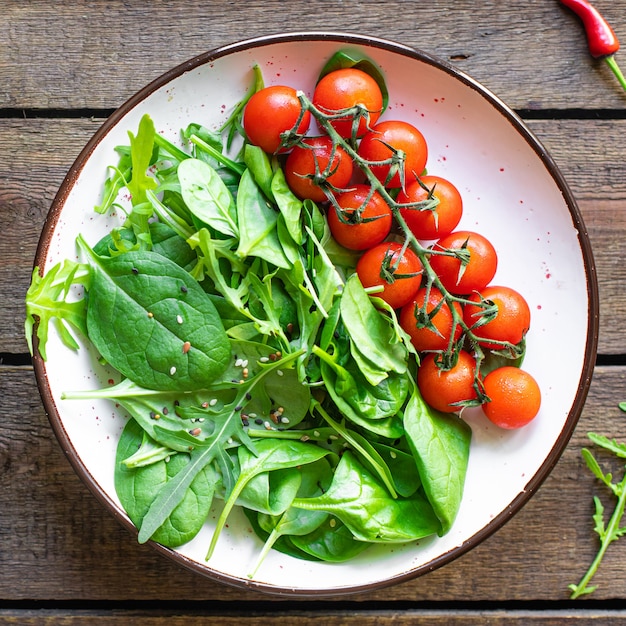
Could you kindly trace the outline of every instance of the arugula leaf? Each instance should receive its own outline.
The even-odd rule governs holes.
[[[614,481],[612,474],[603,472],[598,462],[590,450],[582,448],[582,456],[593,475],[605,485],[616,499],[615,507],[606,524],[604,516],[605,509],[598,497],[594,495],[594,513],[592,517],[594,522],[593,530],[599,536],[600,546],[595,557],[578,584],[571,584],[567,587],[571,592],[570,599],[575,599],[581,596],[593,593],[598,586],[588,586],[597,571],[607,551],[610,544],[626,534],[626,527],[621,526],[626,506],[626,472],[619,482]],[[612,453],[618,458],[626,458],[626,445],[608,437],[589,432],[588,437],[592,442]],[[620,403],[620,409],[626,411],[626,405]]]
[[[37,349],[43,361],[47,359],[46,347],[49,331],[49,323],[54,322],[64,345],[75,351],[79,346],[71,331],[79,331],[83,336],[87,336],[86,315],[86,304],[83,298],[73,301],[69,300],[70,289],[75,285],[88,285],[91,279],[91,273],[87,265],[65,260],[49,269],[43,277],[39,274],[39,266],[33,269],[31,280],[26,296],[25,336],[31,356],[34,354],[33,335],[35,331],[38,341]]]

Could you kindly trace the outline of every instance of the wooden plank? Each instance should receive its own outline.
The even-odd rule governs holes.
[[[252,610],[257,602],[274,602],[281,598],[230,588],[183,569],[146,546],[141,546],[101,505],[73,472],[55,439],[41,407],[31,369],[0,367],[0,395],[3,399],[3,418],[0,422],[0,465],[3,469],[3,494],[0,518],[0,596],[5,602],[30,601],[144,601],[159,600],[176,602],[231,601],[247,602]],[[568,600],[567,584],[578,582],[598,548],[592,528],[592,495],[604,493],[583,462],[579,449],[589,444],[586,433],[593,431],[626,441],[626,422],[616,403],[626,399],[626,367],[599,367],[594,377],[587,405],[569,446],[543,485],[519,513],[487,540],[457,560],[421,578],[385,589],[341,598],[318,598],[334,602],[381,603],[380,608],[391,608],[393,602],[458,602]],[[626,592],[623,564],[626,557],[626,539],[612,545],[597,576],[598,589],[592,598],[599,600],[625,596]],[[624,464],[602,459],[618,476]]]
[[[0,288],[5,296],[3,306],[0,310],[0,352],[19,353],[27,352],[23,337],[24,295],[28,285],[38,239],[48,210],[67,171],[85,143],[104,120],[81,118],[76,119],[0,119],[0,143],[11,157],[4,165],[3,183],[0,187],[0,223],[13,225],[0,239]],[[528,124],[560,167],[578,201],[594,248],[601,295],[601,311],[600,354],[626,354],[626,319],[618,313],[626,309],[626,267],[620,257],[626,235],[626,212],[623,207],[626,196],[626,162],[621,156],[622,148],[616,138],[626,134],[626,120],[531,120]]]
[[[51,3],[41,0],[26,2],[4,2],[0,33],[0,84],[12,87],[0,92],[0,108],[27,109],[36,108],[116,108],[140,88],[174,66],[208,50],[243,39],[286,31],[307,30],[347,31],[394,40],[438,56],[480,81],[514,107],[526,109],[565,108],[623,108],[622,90],[604,63],[590,58],[582,28],[576,17],[556,2],[506,3],[494,0],[477,3],[472,0],[460,0],[443,7],[437,3],[367,0],[358,11],[351,11],[344,2],[315,0],[305,3],[286,3],[281,0],[252,1],[238,4],[236,11],[229,1],[198,2],[193,0],[177,1],[175,14],[170,4],[99,0],[79,4],[69,0]],[[619,20],[626,10],[625,1],[597,0],[597,6],[616,27],[618,35],[626,39],[625,27]],[[389,18],[402,14],[402,20]]]
[[[296,623],[306,626],[322,623],[329,626],[388,626],[408,623],[414,626],[517,626],[553,626],[565,623],[586,626],[591,623],[597,623],[603,626],[617,626],[625,623],[626,612],[620,611],[567,610],[561,611],[504,611],[432,610],[409,609],[405,610],[373,611],[352,610],[340,611],[314,610],[309,611],[283,610],[276,612],[237,611],[225,613],[213,611],[209,612],[165,611],[142,612],[127,610],[104,611],[100,612],[83,610],[71,611],[0,611],[0,624],[7,626],[125,626],[129,624],[136,626],[236,626],[240,624],[255,626],[270,624],[276,626],[290,626]]]

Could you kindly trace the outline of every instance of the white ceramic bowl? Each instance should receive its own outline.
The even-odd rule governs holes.
[[[298,560],[273,551],[252,581],[246,578],[261,546],[243,515],[233,515],[211,561],[204,561],[214,517],[192,542],[175,551],[156,544],[157,551],[199,573],[227,583],[273,593],[309,596],[351,593],[405,581],[454,560],[494,532],[527,502],[557,462],[581,413],[594,366],[598,324],[597,288],[591,249],[579,210],[554,161],[515,113],[481,85],[441,60],[419,51],[389,41],[336,33],[296,33],[249,40],[212,51],[176,67],[137,93],[105,122],[74,163],[54,202],[41,237],[35,264],[46,269],[56,262],[75,255],[75,236],[80,232],[93,244],[114,224],[114,218],[92,213],[107,166],[116,162],[115,145],[127,143],[127,131],[135,132],[142,114],[150,113],[158,130],[175,141],[180,128],[195,120],[217,128],[248,87],[253,64],[260,64],[267,84],[286,83],[309,92],[323,64],[338,48],[358,48],[381,66],[389,86],[390,102],[386,118],[396,116],[418,125],[429,143],[428,170],[453,180],[464,197],[465,211],[461,227],[479,231],[491,239],[500,254],[495,282],[514,286],[528,298],[532,311],[532,328],[528,335],[525,368],[537,378],[543,390],[541,414],[527,427],[510,433],[490,425],[479,410],[465,414],[474,431],[464,498],[456,521],[447,535],[406,545],[370,548],[348,563],[331,565]],[[81,479],[124,525],[136,532],[120,506],[112,483],[116,442],[126,420],[110,402],[60,400],[62,391],[94,388],[106,383],[107,373],[99,368],[88,350],[69,351],[53,332],[48,345],[48,362],[34,358],[36,376],[47,413],[61,445]]]

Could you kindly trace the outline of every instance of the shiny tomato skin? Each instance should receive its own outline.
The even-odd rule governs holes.
[[[451,293],[455,295],[469,294],[475,291],[482,291],[491,281],[495,276],[498,261],[496,250],[489,240],[481,234],[469,231],[456,231],[438,240],[433,247],[435,251],[468,249],[469,253],[469,261],[461,274],[461,260],[455,257],[436,254],[431,255],[430,260],[431,267],[440,279],[444,287]]]
[[[365,251],[357,263],[356,271],[363,286],[367,288],[371,287],[382,286],[383,290],[374,294],[395,309],[399,308],[408,303],[418,290],[421,284],[422,265],[416,254],[408,248],[401,257],[402,245],[396,242],[383,242]],[[396,266],[397,262],[397,267],[393,270],[394,278],[390,283],[381,274],[381,270],[385,267]]]
[[[461,350],[458,355],[458,362],[449,370],[441,371],[435,361],[436,354],[430,353],[425,355],[420,364],[417,374],[417,384],[424,401],[433,408],[444,413],[451,413],[460,411],[462,406],[453,406],[453,403],[476,400],[477,394],[474,385],[476,370],[476,363],[474,359],[468,352]]]
[[[382,242],[389,234],[393,221],[391,209],[381,195],[375,190],[373,194],[369,185],[356,184],[350,189],[337,195],[336,200],[338,205],[342,210],[343,220],[350,220],[357,210],[364,206],[360,216],[362,221],[347,223],[340,218],[336,207],[331,206],[328,211],[328,222],[331,233],[337,242],[344,247],[351,250],[360,251],[370,248]]]
[[[480,303],[482,298],[495,304],[498,309],[496,317],[490,321],[473,329],[474,334],[479,338],[479,344],[483,347],[489,349],[501,349],[505,347],[492,341],[504,341],[516,345],[520,343],[530,328],[531,314],[529,305],[523,296],[518,292],[510,287],[497,285],[489,285],[479,293],[471,294],[467,299],[473,302]],[[478,320],[483,309],[479,304],[465,304],[463,314],[465,323],[471,328]]]
[[[309,177],[316,173],[316,162],[318,166],[317,171],[323,173],[327,168],[330,174],[326,179],[328,183],[339,189],[346,188],[352,176],[353,168],[352,160],[342,148],[338,146],[333,154],[333,144],[330,137],[311,137],[302,141],[309,147],[295,146],[287,157],[284,169],[286,180],[291,190],[301,199],[308,199],[318,202],[325,202],[327,197],[322,188]],[[332,157],[332,164],[329,166]]]
[[[359,145],[358,152],[361,157],[369,161],[382,161],[392,157],[393,152],[388,146],[401,151],[405,154],[404,171],[404,186],[423,173],[428,159],[428,147],[424,135],[414,126],[408,122],[396,120],[389,120],[377,123],[363,136]],[[390,173],[390,165],[372,165],[371,169],[374,176],[388,188],[399,188],[403,185],[398,171],[388,180]]]
[[[302,108],[295,89],[289,86],[277,85],[266,87],[258,91],[250,98],[244,110],[243,121],[244,130],[251,144],[261,147],[265,152],[272,154],[278,152],[281,144],[280,134],[291,130],[296,124],[300,115]],[[299,134],[304,134],[309,127],[311,118],[309,110],[305,112],[297,129]]]
[[[416,238],[422,240],[431,240],[438,239],[449,234],[459,225],[463,212],[463,202],[461,194],[453,184],[443,177],[432,175],[421,176],[421,183],[427,187],[427,190],[417,181],[408,182],[405,190],[401,190],[397,197],[397,202],[403,204],[426,201],[429,197],[429,192],[440,201],[434,211],[405,208],[400,208],[399,212]]]
[[[486,375],[483,382],[485,394],[491,399],[482,405],[483,411],[488,419],[498,427],[506,429],[516,429],[525,426],[535,419],[541,407],[541,390],[536,380],[526,371],[513,366],[506,366],[495,369]]]
[[[399,317],[399,322],[404,331],[411,337],[412,344],[418,352],[444,350],[448,348],[453,328],[453,316],[449,304],[444,302],[440,309],[431,317],[431,322],[438,332],[425,327],[418,328],[415,313],[417,308],[425,307],[427,312],[431,313],[443,300],[443,295],[437,288],[431,287],[429,291],[424,286],[417,293],[410,302],[402,307]],[[459,319],[462,319],[463,312],[459,303],[454,301],[453,306]],[[454,331],[454,341],[458,340],[462,331],[461,325],[456,324]]]
[[[322,77],[315,88],[312,101],[317,108],[326,114],[332,113],[360,105],[368,111],[368,115],[360,119],[356,137],[360,137],[372,126],[376,123],[383,109],[383,97],[379,85],[369,74],[356,68],[343,68],[331,72]],[[349,116],[329,121],[334,128],[343,138],[350,138],[352,134],[353,117]]]

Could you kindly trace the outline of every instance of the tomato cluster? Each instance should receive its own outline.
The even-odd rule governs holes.
[[[401,119],[380,120],[385,104],[380,84],[366,72],[354,67],[331,70],[318,81],[308,109],[295,90],[288,87],[267,87],[255,93],[244,110],[243,125],[249,141],[274,154],[282,154],[286,182],[297,197],[326,205],[329,230],[340,245],[361,254],[355,268],[363,286],[396,310],[400,326],[407,334],[421,359],[416,380],[425,402],[441,412],[457,412],[466,406],[482,404],[487,418],[502,428],[517,428],[530,422],[538,412],[542,396],[535,380],[519,366],[530,324],[530,310],[525,298],[511,287],[493,284],[498,262],[497,252],[491,242],[479,232],[458,229],[464,211],[461,193],[449,179],[426,172],[428,144],[420,129]],[[486,367],[491,353],[501,358],[496,367]],[[317,134],[309,134],[312,110],[317,122]],[[504,356],[517,363],[501,365]]]

